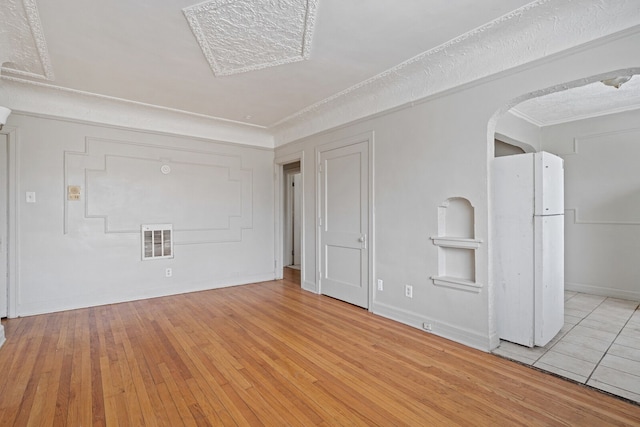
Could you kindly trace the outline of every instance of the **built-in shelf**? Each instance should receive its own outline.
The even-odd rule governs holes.
[[[456,277],[440,276],[433,276],[431,278],[436,286],[446,287],[475,293],[479,293],[482,288],[482,285],[473,281],[462,279]]]
[[[476,261],[476,251],[483,241],[475,238],[475,221],[474,208],[466,198],[454,197],[446,200],[438,207],[438,236],[430,237],[434,245],[438,247],[438,275],[431,277],[435,285],[470,292],[479,293],[483,285],[475,283],[476,273],[475,269]]]
[[[454,248],[471,249],[478,249],[483,240],[477,239],[461,238],[453,237],[439,236],[437,237],[431,237],[433,243],[437,246]]]

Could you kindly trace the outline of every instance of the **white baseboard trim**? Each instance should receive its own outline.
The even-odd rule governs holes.
[[[565,282],[565,290],[595,295],[615,298],[636,301],[640,301],[640,291],[630,291],[612,288],[590,285],[575,283],[571,283]]]
[[[445,322],[438,321],[424,317],[416,313],[394,307],[378,302],[374,302],[372,312],[377,315],[411,326],[424,331],[459,343],[485,352],[489,352],[493,343],[491,337],[483,335],[477,332],[451,325]],[[426,322],[431,325],[431,331],[425,331],[423,326]]]
[[[302,282],[302,289],[313,293],[318,294],[317,288],[315,283],[306,280]]]
[[[0,347],[2,347],[2,346],[5,342],[6,341],[4,331],[4,326],[2,325],[0,325]]]
[[[500,343],[500,339],[498,333],[496,332],[491,334],[490,333],[489,342],[489,351],[492,351],[499,347]]]
[[[273,271],[268,273],[256,274],[233,278],[218,282],[212,281],[182,285],[176,283],[167,288],[159,288],[138,292],[116,295],[112,294],[79,296],[72,301],[65,299],[43,302],[36,302],[32,304],[24,304],[18,307],[18,317],[37,315],[64,311],[140,300],[217,289],[248,284],[271,281],[274,280],[275,274]]]

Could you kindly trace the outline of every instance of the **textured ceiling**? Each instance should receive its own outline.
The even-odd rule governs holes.
[[[6,53],[0,62],[0,65],[10,68],[13,73],[23,76],[52,80],[54,76],[45,38],[41,24],[37,6],[35,0],[18,1],[14,0],[4,0],[0,10],[0,51]]]
[[[41,110],[51,114],[161,129],[170,114],[182,114],[176,133],[212,126],[243,126],[251,132],[284,135],[282,140],[291,140],[371,114],[375,114],[603,37],[640,26],[640,0],[457,0],[418,0],[353,2],[341,0],[213,0],[197,4],[192,0],[38,0],[4,0],[0,12],[0,63],[2,67],[0,94],[24,111]],[[595,84],[579,92],[569,90],[555,98],[547,98],[515,107],[519,114],[537,124],[605,113],[607,109],[634,108],[638,99],[636,82],[629,82],[617,94],[630,90],[628,95],[603,102]],[[99,113],[91,107],[90,98],[102,105]],[[42,102],[55,93],[56,103]],[[142,107],[155,113],[143,116]],[[114,108],[119,102],[130,110]]]
[[[55,78],[49,83],[53,86],[239,122],[268,127],[306,108],[388,70],[398,64],[492,21],[529,2],[529,0],[484,0],[481,5],[475,0],[436,0],[368,1],[318,0],[313,25],[313,36],[303,44],[311,43],[311,48],[302,52],[303,56],[310,53],[309,59],[237,74],[216,77],[185,15],[185,9],[194,11],[209,4],[197,5],[197,0],[64,0],[48,1],[38,0],[37,6]],[[291,0],[228,0],[219,7],[217,18],[230,28],[234,25],[228,19],[238,19],[245,29],[250,25],[237,15],[250,4],[263,8],[301,7]],[[300,18],[291,19],[292,12],[279,13],[253,15],[261,20],[284,18],[299,27]],[[237,70],[260,63],[250,52],[243,55]],[[282,26],[282,21],[270,24],[262,22],[251,31]],[[23,0],[1,0],[19,8]],[[236,45],[234,40],[223,40],[222,45]],[[235,60],[228,55],[221,55],[229,64]],[[2,74],[14,77],[8,66]],[[263,45],[252,45],[249,50],[256,51]],[[252,39],[245,32],[244,43]],[[257,32],[253,39],[262,42]]]
[[[183,9],[184,13],[201,48],[215,75],[220,76],[231,75],[304,60],[309,58],[317,0],[283,0],[275,4],[269,0],[213,0]]]
[[[580,119],[585,119],[618,112],[640,109],[640,75],[635,75],[627,82],[618,88],[604,85],[600,81],[586,85],[559,91],[523,102],[512,109],[515,114],[539,126],[547,126]]]

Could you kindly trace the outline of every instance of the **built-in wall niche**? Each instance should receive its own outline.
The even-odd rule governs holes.
[[[473,206],[466,198],[454,197],[446,200],[438,207],[438,236],[431,237],[433,242],[438,248],[438,275],[431,277],[435,285],[461,290],[478,293],[483,285],[476,283],[476,252],[482,241],[475,238],[475,215]]]

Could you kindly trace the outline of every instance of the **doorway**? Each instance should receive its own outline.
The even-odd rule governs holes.
[[[319,197],[319,239],[320,293],[365,308],[369,308],[370,224],[370,189],[369,140],[359,139],[349,143],[338,143],[319,148],[317,152],[318,163]]]
[[[6,134],[0,134],[0,318],[5,318],[8,314],[8,283],[7,279],[8,275],[8,209],[8,143]]]
[[[283,165],[284,183],[283,195],[284,199],[283,248],[283,278],[299,284],[301,281],[302,249],[302,177],[300,160]]]

